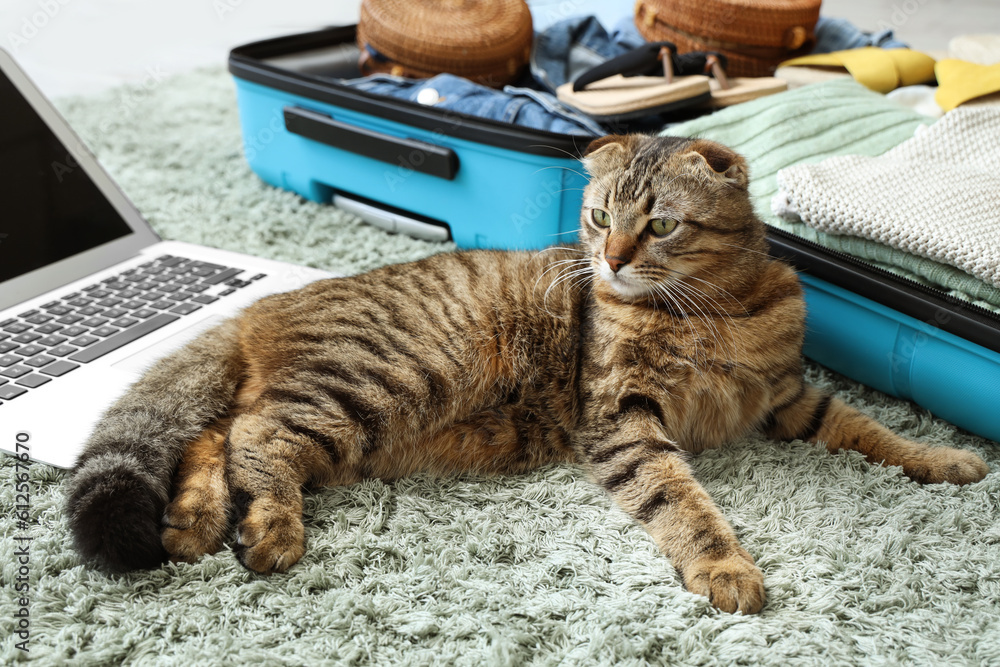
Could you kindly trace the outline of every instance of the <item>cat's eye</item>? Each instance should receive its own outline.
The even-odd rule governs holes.
[[[599,209],[592,209],[592,218],[595,223],[596,224],[602,227],[610,227],[611,223],[611,216],[606,211]]]
[[[654,235],[659,236],[663,236],[669,233],[675,229],[677,225],[677,221],[664,218],[656,218],[649,221],[649,228]]]

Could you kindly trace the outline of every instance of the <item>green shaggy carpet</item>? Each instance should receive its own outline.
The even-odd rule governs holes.
[[[995,471],[978,484],[919,486],[894,469],[870,466],[857,455],[829,456],[820,446],[799,442],[784,444],[753,437],[694,458],[693,467],[764,572],[769,600],[761,614],[747,617],[717,612],[701,597],[685,592],[675,571],[646,534],[571,466],[552,466],[521,477],[435,479],[422,475],[390,484],[375,481],[313,493],[306,499],[308,554],[286,574],[260,578],[240,567],[228,550],[191,564],[114,578],[82,566],[71,546],[63,513],[65,473],[35,464],[30,473],[30,653],[17,650],[14,613],[18,610],[15,504],[15,470],[11,457],[0,460],[0,526],[0,663],[29,658],[51,665],[148,664],[183,665],[287,664],[640,665],[650,664],[847,665],[859,664],[1000,665],[1000,447],[957,430],[913,405],[895,400],[810,365],[809,377],[907,437],[975,450]],[[344,214],[262,185],[243,163],[232,85],[220,68],[170,79],[151,90],[131,89],[63,103],[66,115],[162,235],[349,272],[451,249],[381,232]]]

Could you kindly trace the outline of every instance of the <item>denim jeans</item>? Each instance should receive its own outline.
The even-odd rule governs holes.
[[[590,136],[603,135],[604,131],[596,122],[562,104],[552,94],[523,87],[506,86],[502,91],[489,88],[451,74],[441,74],[426,80],[417,80],[383,74],[379,74],[341,82],[346,85],[371,93],[397,98],[488,119],[557,133]]]
[[[536,82],[552,92],[562,84],[575,80],[580,74],[610,59],[642,46],[645,42],[635,27],[631,15],[622,19],[609,34],[595,16],[572,17],[553,25],[535,36],[530,62],[531,73]]]

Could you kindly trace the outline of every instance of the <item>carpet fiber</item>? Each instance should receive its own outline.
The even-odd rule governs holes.
[[[731,664],[774,665],[927,664],[1000,665],[1000,447],[955,429],[909,403],[898,401],[809,365],[809,377],[899,432],[922,441],[968,448],[983,456],[995,471],[978,484],[919,486],[895,468],[872,467],[855,454],[831,456],[808,442],[776,443],[756,436],[694,458],[693,467],[764,572],[769,600],[760,615],[746,617],[718,612],[702,597],[688,593],[649,537],[573,466],[552,466],[520,477],[435,479],[420,475],[390,484],[374,481],[316,492],[305,498],[308,553],[288,574],[260,577],[240,567],[228,549],[200,561],[114,578],[82,566],[72,548],[62,508],[66,474],[37,464],[30,471],[30,654],[15,648],[17,558],[14,460],[2,456],[0,571],[0,663],[31,657],[44,664],[291,664]],[[375,230],[334,209],[309,203],[261,184],[243,163],[232,86],[221,68],[170,79],[151,89],[133,89],[61,104],[66,115],[162,235],[351,273],[448,249]]]

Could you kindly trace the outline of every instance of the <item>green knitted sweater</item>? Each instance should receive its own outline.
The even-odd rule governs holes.
[[[801,223],[790,222],[771,214],[771,199],[777,192],[777,171],[789,166],[820,161],[831,156],[853,154],[872,156],[880,155],[911,137],[919,125],[933,123],[932,119],[891,102],[850,79],[839,79],[796,89],[735,106],[707,116],[669,127],[663,134],[709,138],[725,144],[746,156],[751,168],[750,191],[759,214],[767,223],[834,250],[847,253],[903,276],[941,290],[1000,313],[1000,290],[956,268],[914,255],[859,237],[826,234]]]

